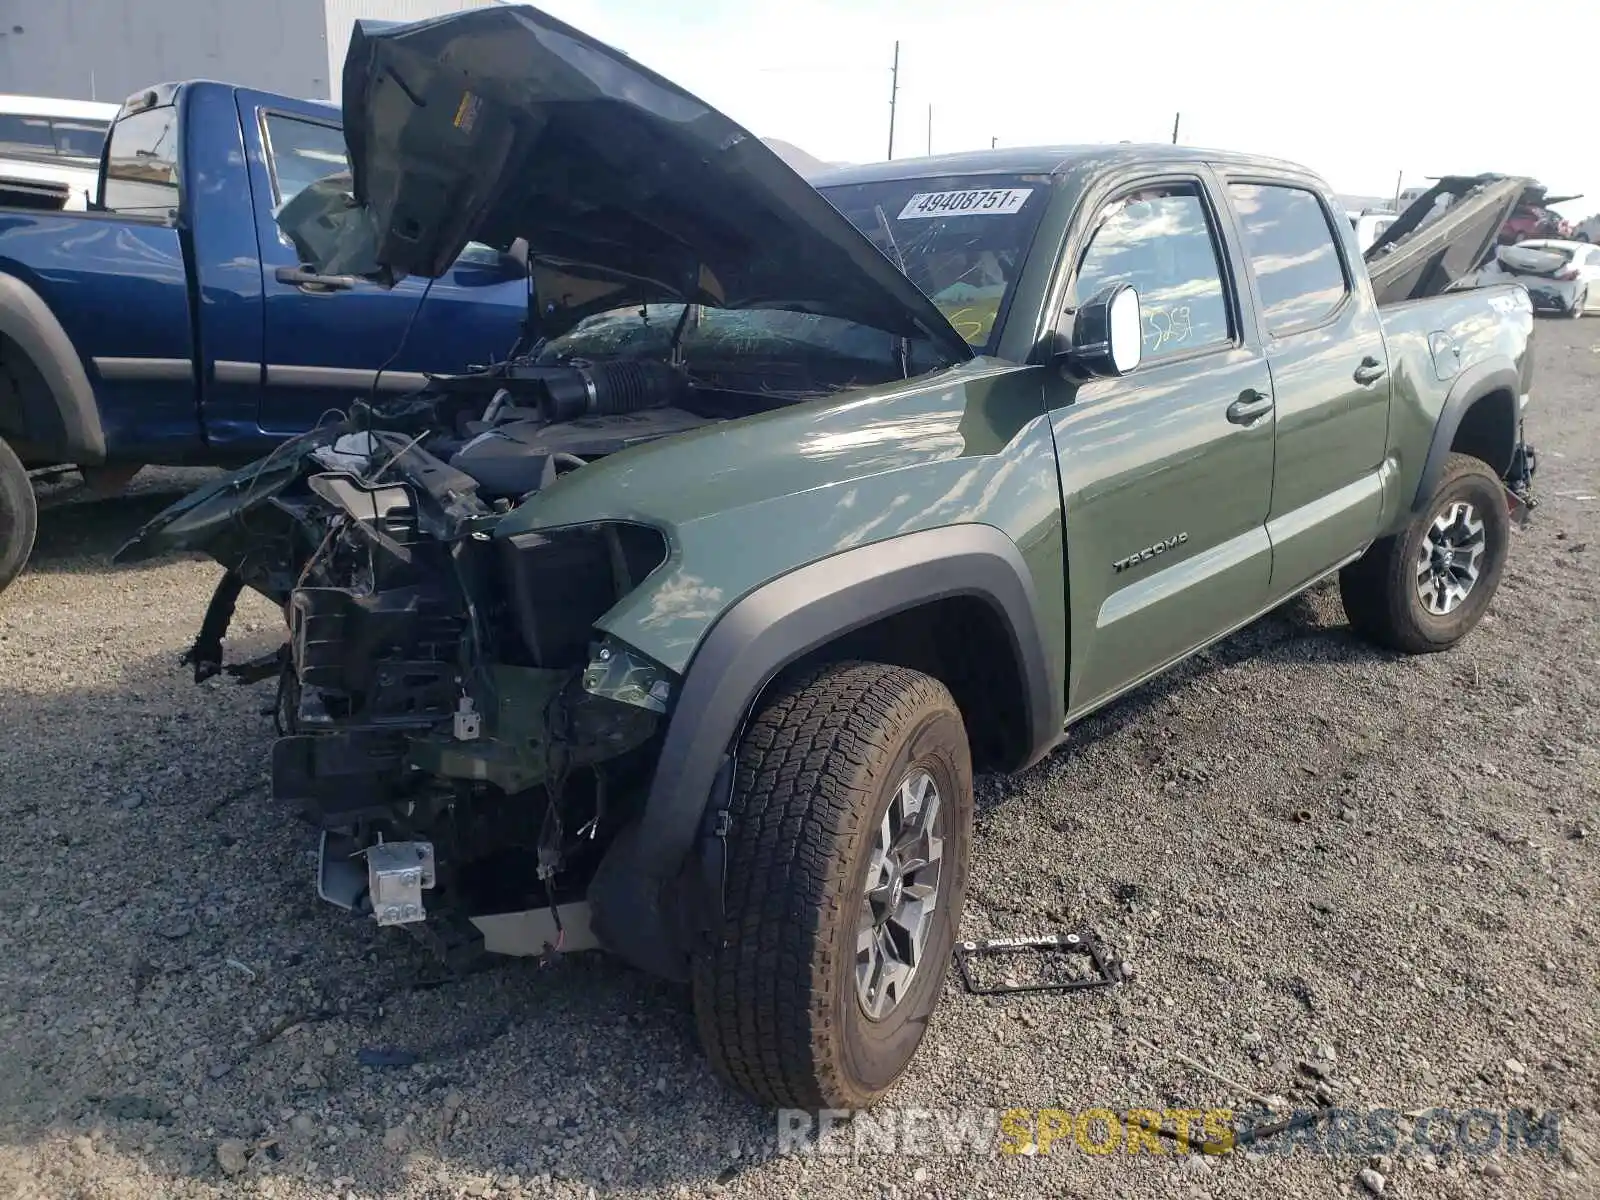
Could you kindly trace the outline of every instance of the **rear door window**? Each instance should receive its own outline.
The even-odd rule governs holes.
[[[1342,304],[1349,289],[1333,229],[1321,200],[1307,189],[1292,186],[1233,183],[1229,190],[1243,230],[1245,249],[1255,274],[1263,315],[1270,333],[1280,335],[1321,324]]]
[[[51,127],[57,152],[60,156],[91,161],[97,161],[100,156],[109,123],[105,121],[57,117],[51,119]]]
[[[172,104],[145,110],[123,118],[112,125],[105,183],[101,203],[105,210],[127,214],[166,215],[179,207],[179,146],[177,110]]]
[[[25,116],[13,114],[0,114],[0,158],[8,158],[30,160],[56,157],[56,145],[49,119],[42,116]]]

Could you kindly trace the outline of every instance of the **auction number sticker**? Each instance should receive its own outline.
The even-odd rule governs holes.
[[[898,215],[899,220],[961,215],[1010,215],[1020,211],[1034,189],[974,189],[913,195]]]

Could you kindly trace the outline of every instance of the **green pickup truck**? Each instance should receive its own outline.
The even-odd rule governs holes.
[[[975,771],[1020,771],[1052,751],[1080,718],[1320,581],[1337,576],[1350,622],[1364,636],[1404,654],[1445,650],[1469,635],[1496,593],[1534,464],[1522,435],[1534,317],[1519,286],[1462,290],[1523,181],[1471,180],[1441,220],[1398,222],[1364,258],[1325,183],[1286,162],[1165,145],[1004,150],[854,167],[807,185],[744,129],[631,59],[530,8],[494,7],[404,27],[357,27],[343,79],[353,195],[326,189],[341,269],[387,279],[444,272],[468,240],[530,247],[530,334],[511,361],[394,399],[352,399],[347,413],[165,511],[123,548],[121,561],[199,549],[227,569],[188,656],[197,674],[279,681],[272,790],[322,830],[321,896],[452,950],[530,954],[598,947],[691,988],[705,1050],[725,1079],[767,1105],[862,1108],[907,1068],[943,989],[969,873]],[[223,639],[242,588],[259,590],[285,613],[286,645],[266,658],[224,666]]]

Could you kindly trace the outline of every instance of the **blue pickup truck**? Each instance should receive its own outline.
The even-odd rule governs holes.
[[[148,88],[122,105],[101,151],[99,201],[86,213],[0,207],[0,590],[20,572],[31,549],[38,512],[29,471],[71,463],[100,491],[119,489],[142,465],[228,465],[248,461],[371,389],[397,390],[417,387],[424,373],[452,372],[506,357],[518,338],[528,306],[526,262],[486,247],[471,245],[423,299],[426,280],[404,280],[390,289],[347,275],[320,275],[304,265],[274,216],[308,184],[347,168],[339,108],[205,81]]]

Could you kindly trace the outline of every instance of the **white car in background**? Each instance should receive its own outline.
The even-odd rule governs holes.
[[[1379,212],[1347,212],[1347,216],[1356,232],[1359,249],[1364,253],[1398,218],[1398,214],[1391,211]]]
[[[68,190],[65,209],[81,211],[94,199],[100,154],[108,128],[119,110],[118,104],[20,95],[0,95],[0,189],[7,180],[20,185],[65,185]]]
[[[1477,282],[1482,285],[1498,282],[1518,282],[1527,289],[1536,312],[1551,312],[1575,318],[1600,311],[1600,247],[1579,241],[1532,239],[1517,244],[1498,247],[1494,258],[1478,273]]]

